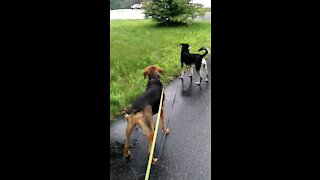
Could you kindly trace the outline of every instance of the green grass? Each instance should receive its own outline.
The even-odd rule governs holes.
[[[120,114],[122,109],[131,103],[136,98],[144,92],[146,87],[147,81],[143,76],[144,69],[150,65],[155,65],[160,66],[164,71],[164,75],[160,78],[164,84],[170,82],[172,78],[177,77],[180,73],[180,59],[181,43],[189,43],[192,48],[191,52],[195,54],[200,47],[205,46],[211,49],[211,25],[209,21],[196,21],[190,25],[170,27],[159,26],[151,20],[111,20],[110,25],[110,110],[111,119]]]
[[[207,7],[209,8],[202,8],[207,12],[211,12],[211,7]]]

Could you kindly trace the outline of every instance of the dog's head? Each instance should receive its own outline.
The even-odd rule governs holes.
[[[149,66],[145,69],[144,74],[144,78],[149,77],[149,78],[158,79],[160,78],[160,74],[163,75],[164,73],[164,72],[160,67],[152,66],[154,65],[150,66]]]
[[[179,45],[181,45],[183,50],[189,51],[191,48],[192,47],[188,45],[190,44],[183,43],[181,44]]]

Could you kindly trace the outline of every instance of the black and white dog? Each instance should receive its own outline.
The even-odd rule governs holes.
[[[192,77],[193,73],[193,66],[195,66],[196,71],[199,75],[200,79],[199,82],[193,82],[196,84],[200,85],[202,78],[200,72],[201,67],[205,67],[206,74],[206,78],[205,81],[208,81],[208,78],[207,61],[203,58],[210,52],[208,48],[204,47],[201,48],[197,51],[199,52],[203,50],[207,51],[203,54],[191,54],[189,51],[190,48],[189,44],[179,44],[182,46],[181,53],[181,74],[180,78],[183,79],[184,71],[184,64],[189,65],[190,67],[190,72],[189,77],[193,78]]]

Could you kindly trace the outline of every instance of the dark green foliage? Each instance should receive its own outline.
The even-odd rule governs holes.
[[[152,1],[147,1],[145,8],[145,13],[146,17],[150,17],[154,20],[162,24],[170,25],[175,24],[190,24],[196,16],[200,15],[204,15],[203,6],[204,5],[190,3],[190,0],[150,0]]]
[[[112,10],[117,9],[121,9],[125,7],[124,0],[110,0],[110,9]]]
[[[134,4],[138,4],[142,2],[142,0],[110,0],[110,8],[111,10],[118,9],[130,9],[130,7]]]

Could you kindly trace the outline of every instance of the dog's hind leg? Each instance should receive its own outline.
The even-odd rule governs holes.
[[[199,78],[200,76],[199,82],[194,82],[195,84],[200,85],[202,81],[202,78],[199,70],[196,70],[197,74],[198,72]]]
[[[200,74],[201,64],[196,64],[196,71],[198,74],[200,79],[199,82],[194,82],[195,84],[200,85],[200,84],[202,81],[201,72]]]
[[[132,131],[136,124],[134,121],[134,118],[130,119],[127,121],[128,123],[126,130],[126,142],[124,148],[124,154],[126,158],[129,158],[130,156],[129,144],[131,133],[132,135]]]
[[[202,61],[203,67],[205,68],[206,74],[206,78],[205,80],[207,83],[208,79],[208,71],[207,66],[207,62],[203,57]]]
[[[148,127],[149,126],[144,123],[141,123],[140,125],[144,131],[146,136],[147,136],[149,144],[148,152],[149,156],[151,151],[153,139],[154,134],[154,130],[152,126],[152,128]],[[156,159],[153,155],[152,162],[152,164],[155,165],[157,161],[157,157]]]

